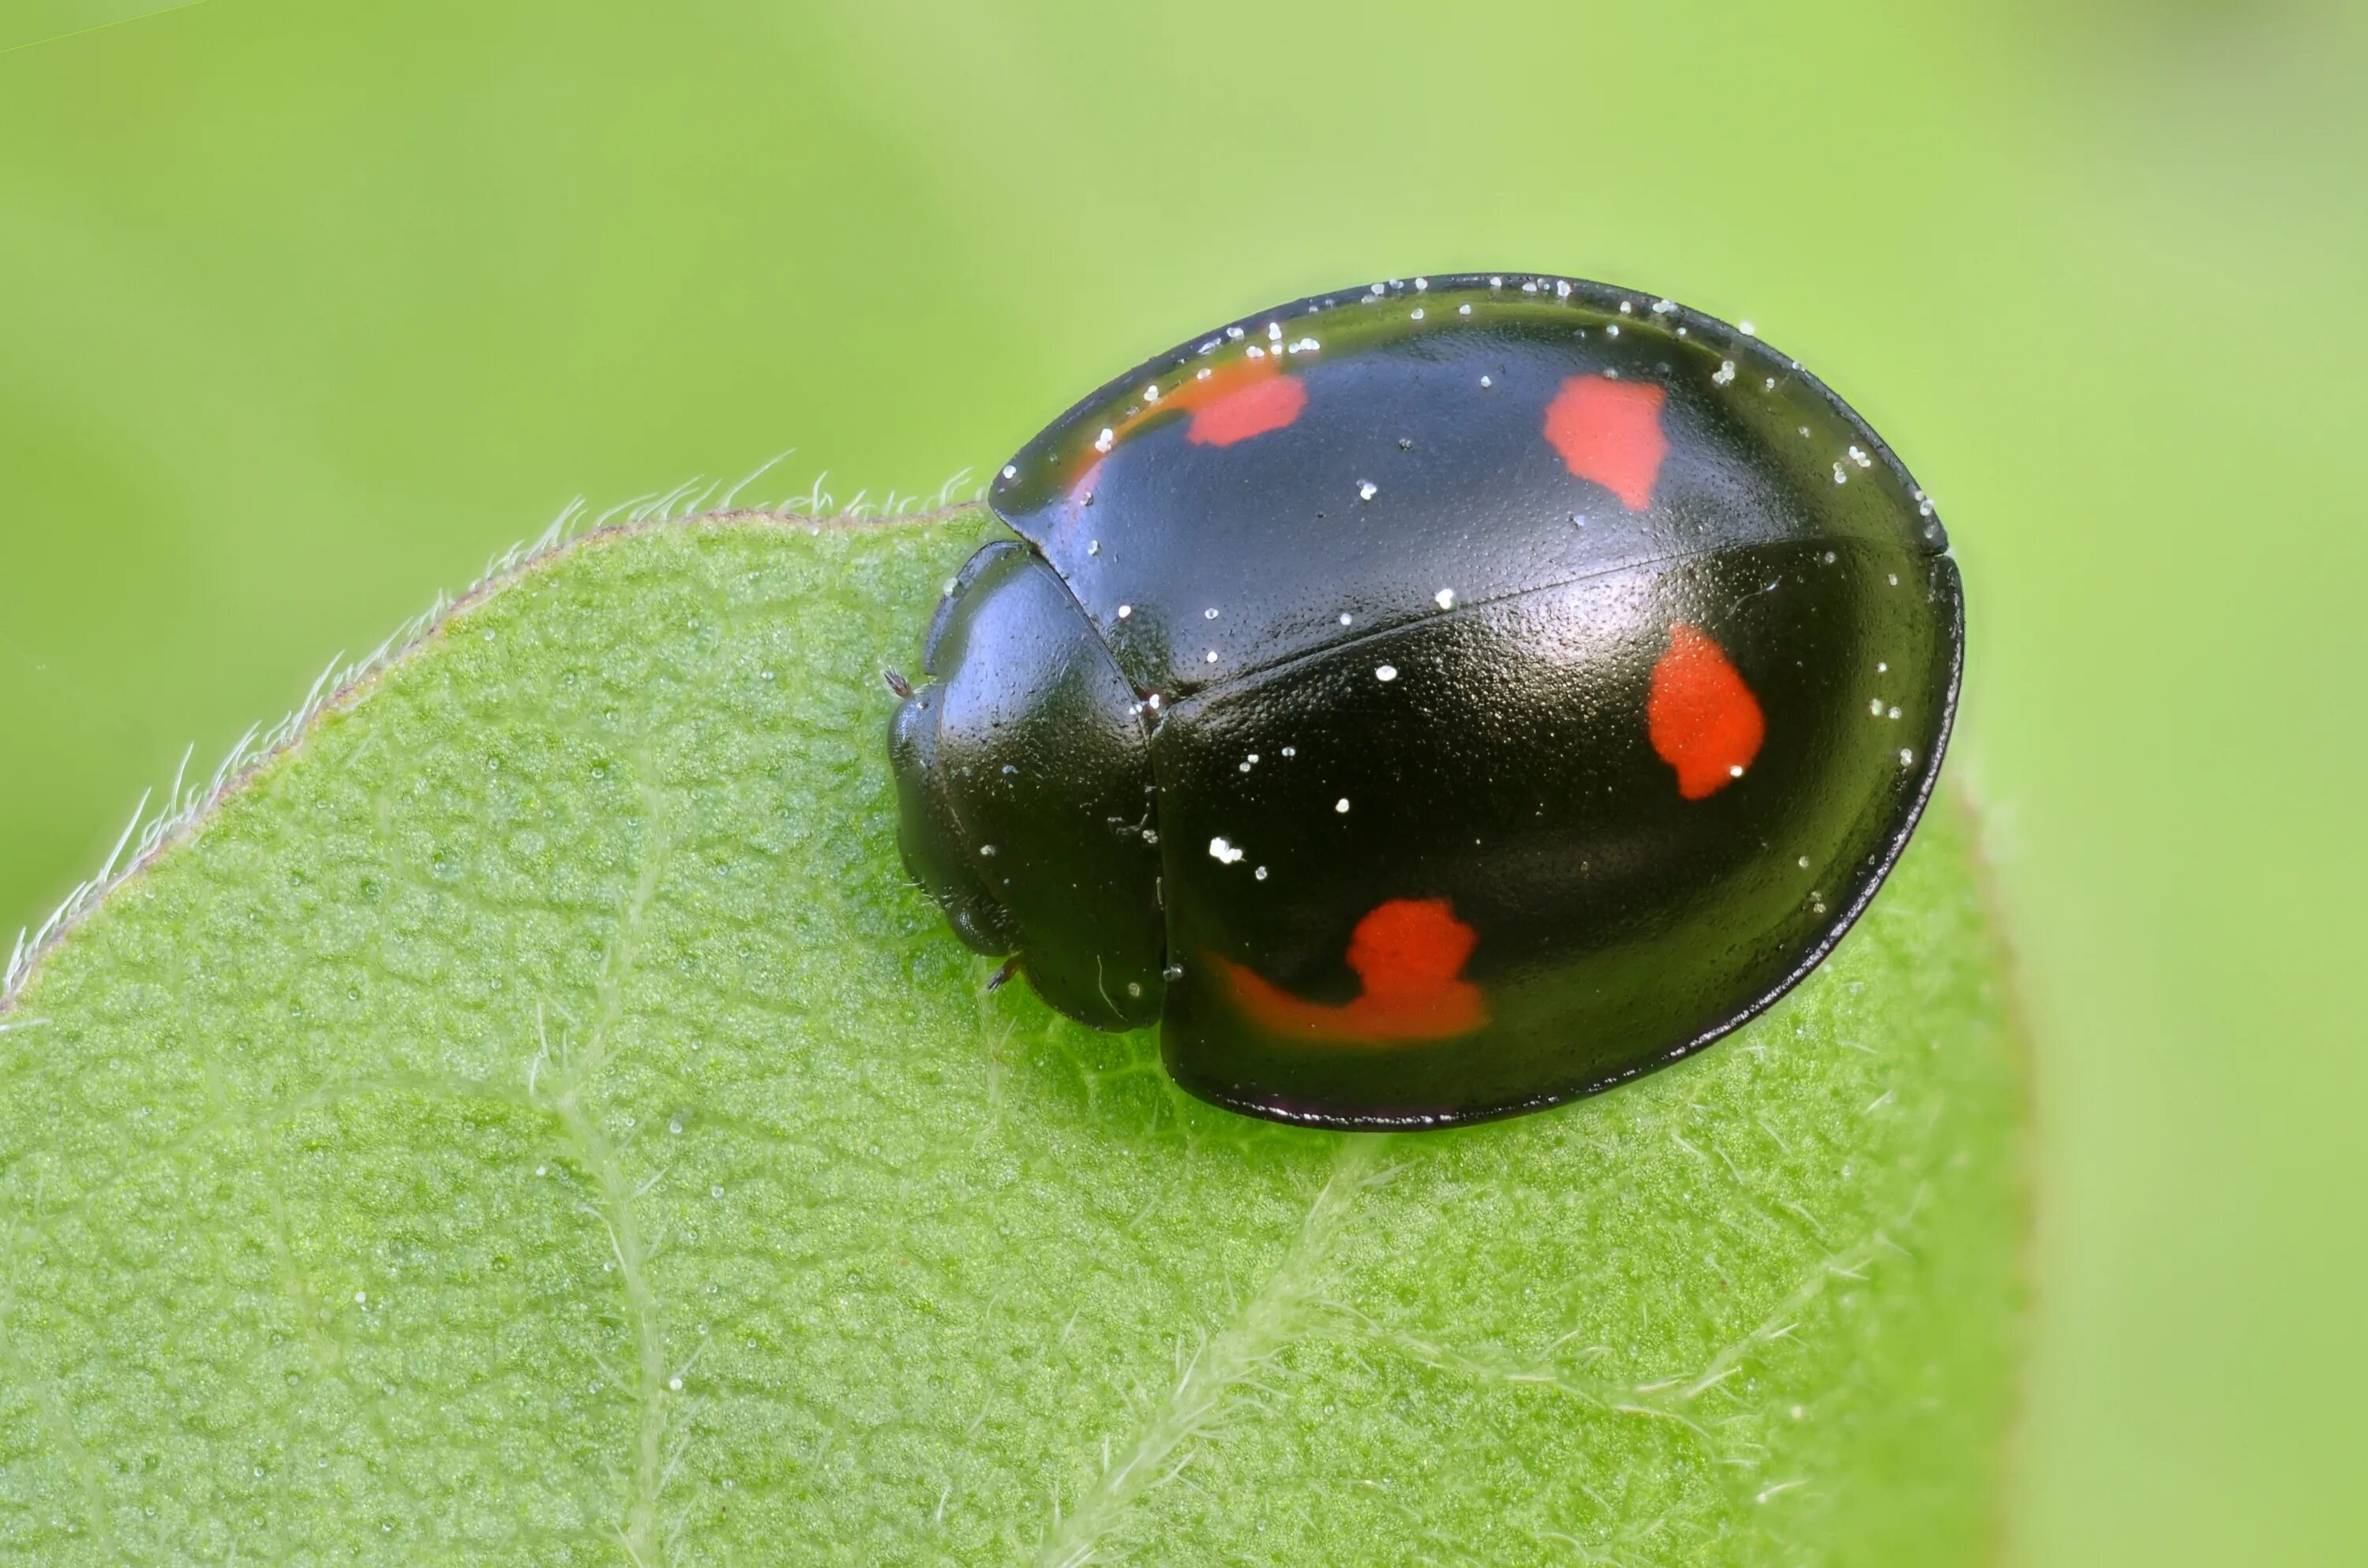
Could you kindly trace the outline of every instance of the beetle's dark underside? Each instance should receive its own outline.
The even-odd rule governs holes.
[[[1437,1125],[1528,1109],[1609,1086],[1703,1045],[1776,998],[1827,951],[1889,869],[1931,787],[1953,705],[1963,631],[1959,579],[1919,492],[1853,415],[1794,367],[1717,323],[1588,284],[1543,298],[1473,278],[1287,307],[1149,364],[1079,405],[1014,460],[994,499],[1019,538],[982,550],[938,611],[924,655],[929,682],[898,710],[893,742],[906,861],[974,949],[1021,954],[1028,977],[1052,1006],[1105,1028],[1161,1024],[1167,1064],[1192,1093],[1258,1115],[1339,1126]],[[1240,348],[1312,343],[1265,364]]]

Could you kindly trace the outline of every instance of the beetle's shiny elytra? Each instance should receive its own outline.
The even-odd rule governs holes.
[[[989,500],[1013,532],[966,565],[927,631],[924,687],[900,707],[892,733],[905,860],[973,948],[1018,960],[1053,1007],[1107,1029],[1159,1025],[1167,1068],[1191,1093],[1253,1115],[1347,1128],[1438,1126],[1534,1109],[1606,1088],[1702,1048],[1769,1006],[1820,961],[1865,905],[1903,848],[1938,774],[1963,664],[1961,585],[1934,509],[1885,445],[1825,386],[1749,334],[1665,301],[1577,279],[1510,274],[1412,278],[1294,302],[1224,327],[1149,361],[1069,410],[1001,470]]]

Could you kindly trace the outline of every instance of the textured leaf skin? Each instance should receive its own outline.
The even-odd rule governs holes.
[[[1376,1137],[1278,1128],[1207,1108],[1166,1083],[1151,1036],[1098,1037],[985,976],[895,869],[879,665],[906,665],[934,594],[987,526],[975,513],[928,523],[814,528],[766,519],[698,522],[580,541],[455,617],[124,887],[47,959],[0,1024],[0,1560],[75,1562],[1495,1563],[1969,1563],[1988,1561],[2021,1288],[2020,1054],[1961,812],[1938,808],[1863,924],[1791,999],[1712,1051],[1610,1095],[1554,1112],[1453,1132]]]

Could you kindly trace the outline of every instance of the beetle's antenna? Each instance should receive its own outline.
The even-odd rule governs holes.
[[[912,698],[914,688],[909,681],[895,669],[883,667],[881,673],[885,683],[894,695],[901,699]]]
[[[989,994],[998,990],[1011,980],[1022,968],[1024,954],[1016,952],[1007,959],[986,983],[985,990]]]

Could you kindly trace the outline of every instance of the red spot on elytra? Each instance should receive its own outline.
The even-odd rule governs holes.
[[[1706,799],[1740,777],[1755,758],[1764,738],[1765,723],[1759,701],[1717,642],[1691,624],[1672,625],[1669,646],[1654,666],[1645,707],[1649,733],[1656,753],[1676,771],[1679,794],[1686,800]]]
[[[1191,415],[1185,436],[1191,444],[1224,447],[1292,425],[1307,404],[1306,387],[1299,378],[1281,373],[1279,360],[1261,351],[1257,358],[1245,357],[1195,374],[1158,399],[1147,399],[1108,427],[1085,468],[1067,486],[1070,500],[1080,503],[1090,494],[1106,453],[1149,421],[1178,410]]]
[[[1346,961],[1363,984],[1360,995],[1338,1006],[1309,1002],[1281,989],[1244,965],[1225,964],[1235,1003],[1252,1018],[1275,1033],[1326,1042],[1374,1043],[1443,1039],[1472,1032],[1487,1023],[1488,1014],[1480,987],[1460,977],[1478,937],[1473,928],[1455,918],[1447,899],[1396,899],[1383,903],[1359,921],[1349,946]]]
[[[1566,379],[1545,410],[1543,431],[1573,475],[1602,484],[1631,511],[1646,507],[1668,444],[1658,421],[1666,392],[1659,385],[1614,380],[1600,376],[1577,376]]]
[[[1282,374],[1273,358],[1243,358],[1211,369],[1209,376],[1185,381],[1160,405],[1185,408],[1193,415],[1186,432],[1188,441],[1196,445],[1227,446],[1292,425],[1307,404],[1306,387],[1298,377]]]

